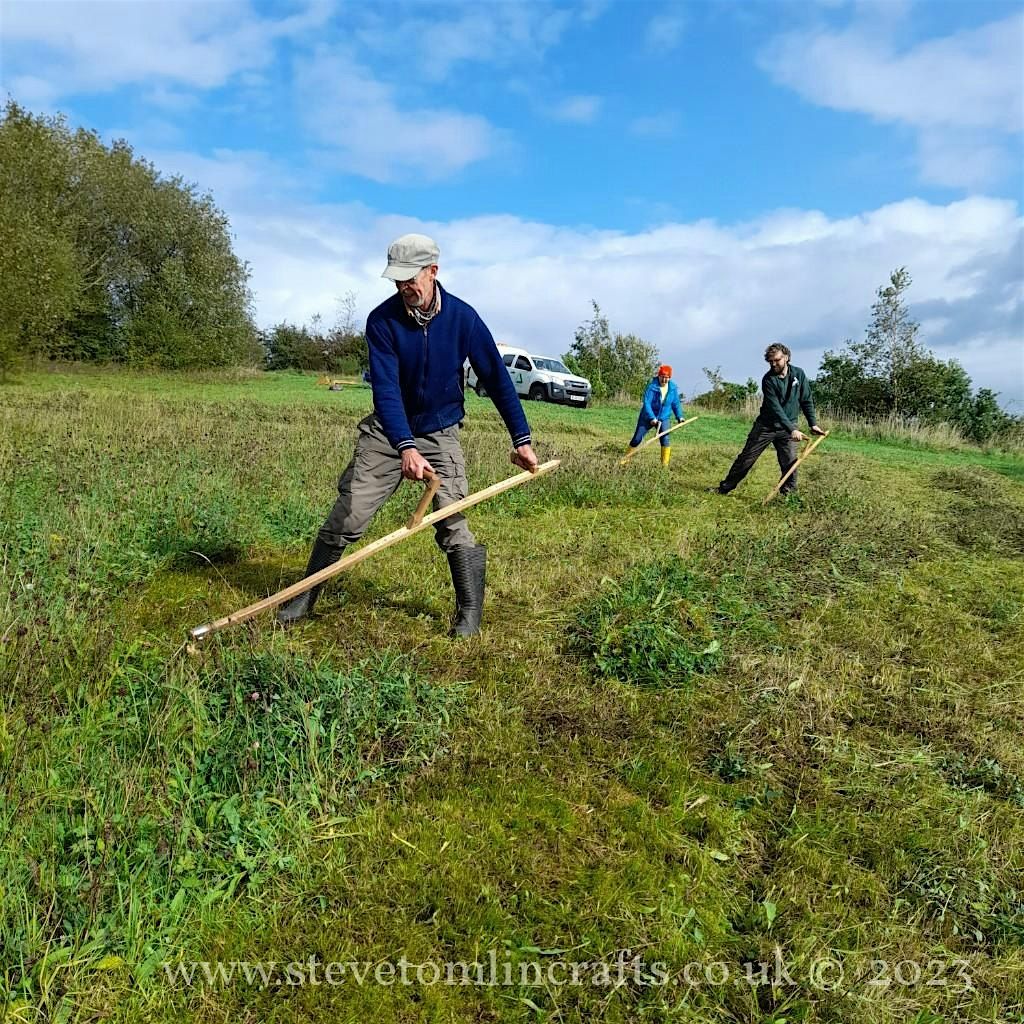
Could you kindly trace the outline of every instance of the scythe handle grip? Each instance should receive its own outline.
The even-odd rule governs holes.
[[[424,476],[425,490],[413,514],[406,526],[411,529],[419,524],[438,491],[441,483],[441,478],[435,471],[425,471]]]

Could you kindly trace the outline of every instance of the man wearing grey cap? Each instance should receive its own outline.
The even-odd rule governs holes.
[[[374,411],[359,423],[355,454],[339,480],[336,503],[318,534],[306,569],[307,576],[339,560],[346,546],[357,542],[384,501],[396,491],[403,477],[415,481],[435,472],[442,480],[433,504],[436,510],[468,495],[463,454],[458,436],[464,416],[463,367],[467,358],[510,431],[513,463],[532,472],[538,465],[524,411],[489,330],[469,304],[445,291],[437,280],[439,248],[427,235],[406,234],[391,243],[383,276],[395,282],[397,293],[370,312],[366,327]],[[436,541],[448,559],[456,597],[456,613],[451,635],[468,636],[479,633],[486,575],[486,548],[476,543],[463,515],[457,514],[435,524]],[[284,626],[299,621],[311,612],[320,588],[316,586],[283,606],[277,618]]]

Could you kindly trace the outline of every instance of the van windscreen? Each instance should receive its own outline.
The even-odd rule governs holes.
[[[570,372],[566,366],[560,361],[556,359],[546,358],[535,358],[534,360],[538,369],[546,370],[552,372],[569,374]]]

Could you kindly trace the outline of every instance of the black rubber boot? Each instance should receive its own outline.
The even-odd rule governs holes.
[[[467,637],[479,633],[483,608],[486,571],[486,547],[482,545],[454,547],[447,554],[456,597],[455,621],[448,635]]]
[[[284,626],[293,625],[308,616],[312,610],[320,590],[320,586],[316,586],[297,596],[281,606],[277,614],[277,622]],[[305,573],[305,578],[338,561],[344,549],[344,545],[339,547],[327,544],[318,537],[314,544]]]

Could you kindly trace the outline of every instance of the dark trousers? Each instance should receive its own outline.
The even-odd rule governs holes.
[[[650,426],[650,419],[646,417],[641,413],[633,436],[629,443],[630,447],[635,448],[640,445],[649,431],[655,428],[658,433],[662,433],[668,429],[670,421],[668,416],[661,420],[656,428]],[[670,447],[671,443],[671,438],[666,434],[660,438],[660,445],[663,447]]]
[[[785,474],[797,459],[797,443],[792,438],[788,430],[766,426],[756,419],[741,451],[733,463],[726,477],[719,485],[720,492],[726,493],[735,489],[750,471],[758,459],[769,445],[774,445],[780,467],[781,475]],[[797,473],[793,472],[779,493],[786,494],[795,492],[797,485]]]

